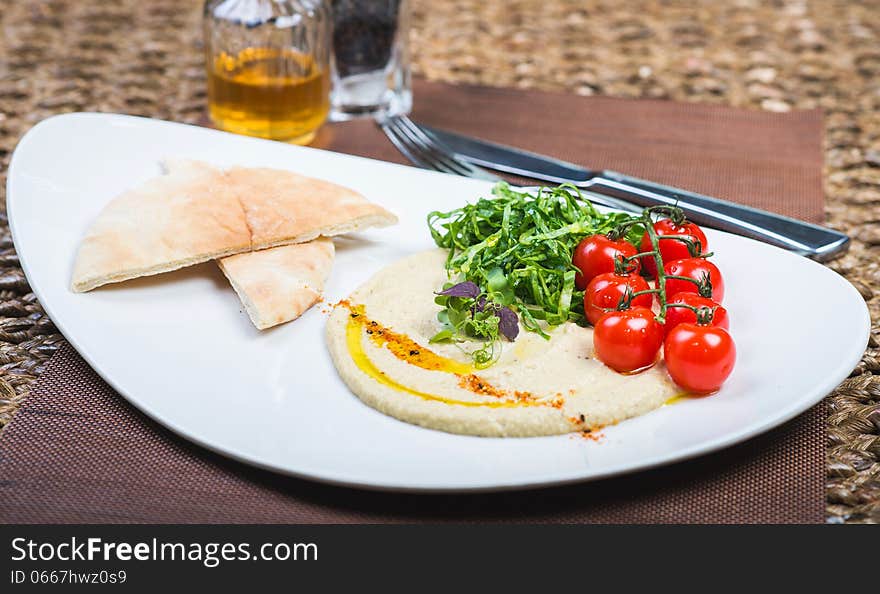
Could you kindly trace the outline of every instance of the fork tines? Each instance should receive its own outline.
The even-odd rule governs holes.
[[[380,126],[391,141],[408,159],[421,168],[490,181],[499,181],[500,178],[480,168],[474,166],[458,158],[454,153],[424,131],[406,116],[394,116],[380,122]]]

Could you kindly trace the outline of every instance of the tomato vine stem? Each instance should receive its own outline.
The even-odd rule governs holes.
[[[694,311],[700,324],[704,320],[711,322],[715,308],[702,307],[698,308],[684,304],[668,304],[666,290],[666,281],[670,279],[690,282],[696,284],[699,295],[711,298],[712,286],[708,275],[704,275],[702,279],[696,279],[684,276],[666,274],[659,246],[660,239],[671,239],[685,243],[692,257],[706,257],[712,254],[702,254],[702,242],[688,235],[659,235],[654,228],[654,213],[666,214],[677,225],[681,225],[685,219],[683,212],[677,207],[663,205],[644,209],[640,215],[618,225],[609,235],[622,236],[629,227],[642,224],[649,239],[652,249],[626,257],[615,258],[615,272],[625,274],[634,271],[626,265],[640,258],[653,258],[657,270],[654,288],[636,292],[629,290],[622,296],[617,308],[619,310],[628,308],[635,297],[647,294],[656,294],[660,308],[654,319],[661,324],[665,324],[668,307],[686,307]]]
[[[663,263],[659,248],[659,239],[653,224],[652,212],[660,209],[657,207],[652,207],[644,210],[641,217],[650,241],[652,248],[651,256],[653,257],[657,271],[656,280],[657,297],[660,307],[659,313],[654,317],[658,323],[665,324],[665,319],[667,308],[667,297],[665,289],[665,283],[666,277]]]
[[[719,306],[714,306],[710,307],[706,306],[697,306],[681,303],[671,303],[666,307],[675,307],[688,309],[694,312],[697,318],[697,323],[700,325],[709,325],[713,320],[715,313]]]

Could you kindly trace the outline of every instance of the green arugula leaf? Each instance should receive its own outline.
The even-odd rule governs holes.
[[[492,196],[449,212],[432,212],[426,217],[432,238],[438,246],[449,250],[446,266],[449,276],[474,283],[486,292],[486,298],[495,304],[516,310],[525,329],[550,338],[540,325],[542,321],[552,326],[569,321],[586,324],[583,312],[583,293],[574,287],[575,269],[571,261],[574,248],[584,236],[599,233],[607,233],[624,221],[632,221],[634,216],[623,213],[602,214],[571,184],[539,189],[534,193],[519,191],[502,182],[493,187]],[[442,321],[456,328],[463,328],[463,318],[452,313],[464,305],[449,298],[445,301],[436,300],[448,313]],[[497,336],[497,328],[483,327],[481,322],[473,322],[465,330],[473,337],[477,331]],[[636,245],[644,230],[639,224],[628,229],[626,239]]]

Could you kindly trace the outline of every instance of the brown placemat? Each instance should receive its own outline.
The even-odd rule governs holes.
[[[625,100],[601,97],[579,98],[570,94],[444,84],[416,81],[414,120],[441,128],[534,151],[596,169],[608,169],[815,222],[824,222],[824,194],[822,186],[822,114],[820,110],[801,110],[783,114],[691,103],[650,100]],[[409,163],[370,122],[360,121],[324,127],[313,146],[401,163]]]
[[[224,459],[181,440],[128,405],[67,345],[58,351],[0,442],[0,522],[73,523],[328,523],[423,522],[702,523],[818,523],[823,517],[824,406],[817,407],[776,430],[728,450],[692,461],[621,478],[559,488],[484,495],[420,495],[380,493],[339,488],[280,476]]]
[[[495,495],[443,496],[381,494],[319,485],[277,476],[225,460],[172,435],[130,408],[67,346],[56,355],[0,441],[0,522],[306,522],[443,521],[652,522],[820,522],[823,516],[822,485],[825,439],[822,406],[771,433],[732,449],[694,461],[625,478],[579,486]],[[821,212],[821,191],[803,180],[818,180],[821,115],[815,111],[779,115],[706,106],[586,99],[571,95],[520,92],[420,83],[417,88],[418,119],[598,166],[604,166],[755,204],[769,204],[778,194],[800,199],[772,204],[777,211],[798,215]],[[385,138],[370,122],[352,122],[325,130],[319,145],[402,161]],[[581,128],[548,127],[539,143],[533,142],[533,129],[524,126],[523,135],[514,137],[515,128],[485,129],[477,125],[489,111],[499,121],[522,122],[537,104],[578,121],[588,117],[599,123],[586,135]],[[614,161],[605,151],[617,135],[615,124],[650,119],[653,131]],[[773,180],[750,181],[756,159],[765,161]],[[730,159],[724,136],[740,138],[739,149],[750,157]],[[690,126],[690,134],[662,133]],[[680,171],[663,177],[677,161]],[[738,187],[750,189],[737,197]],[[774,130],[765,138],[760,130]]]

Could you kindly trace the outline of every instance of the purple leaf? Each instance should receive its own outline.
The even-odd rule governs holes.
[[[508,340],[513,341],[517,336],[519,332],[518,317],[516,313],[507,307],[502,307],[496,310],[496,315],[499,319],[499,330]]]
[[[476,298],[481,292],[478,286],[474,283],[469,281],[464,281],[435,294],[439,295],[453,297]]]
[[[478,300],[472,305],[470,309],[472,317],[479,313],[483,312],[485,310],[487,303],[487,298],[484,296],[480,296]]]

